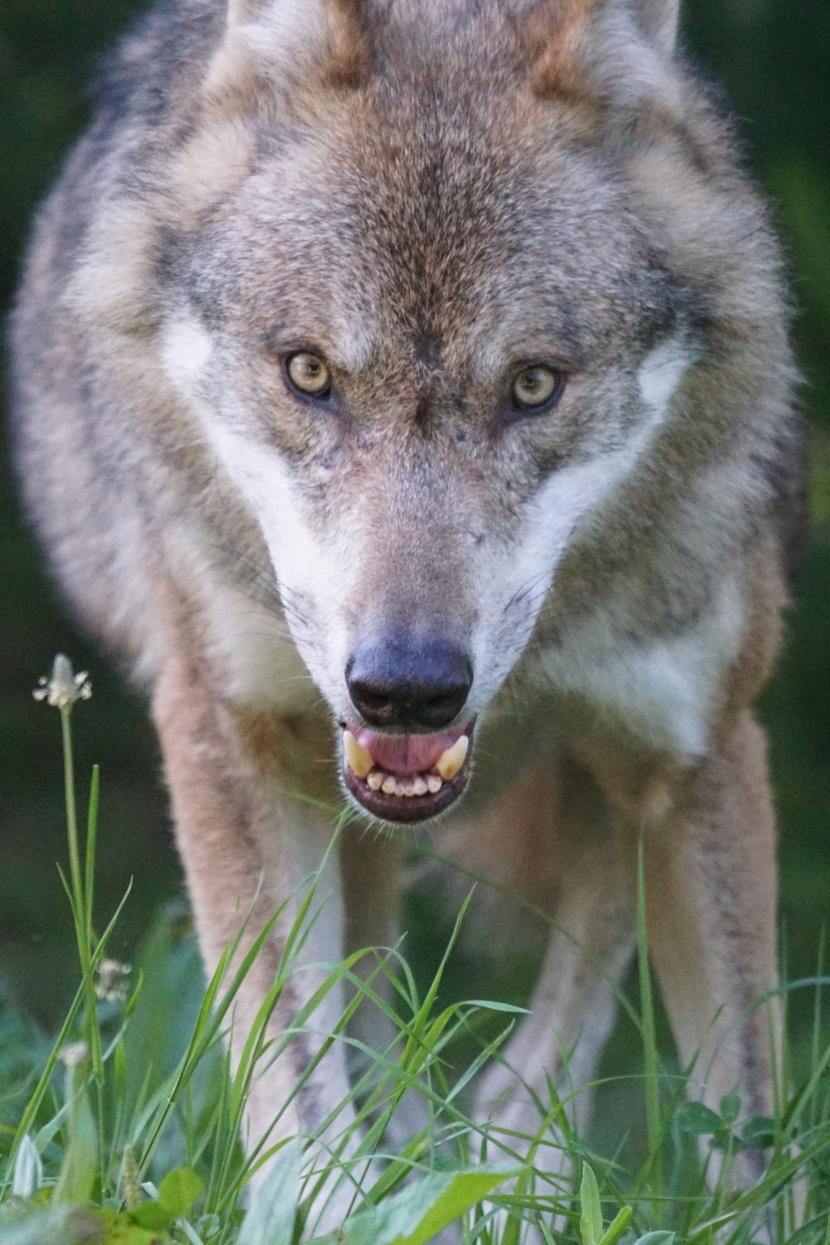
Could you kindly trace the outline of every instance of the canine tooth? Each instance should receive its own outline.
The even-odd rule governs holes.
[[[374,771],[368,775],[367,782],[371,790],[376,792],[380,790],[384,781],[383,774],[379,771]]]
[[[385,778],[382,783],[381,789],[385,794],[390,795],[396,794],[397,788],[397,784],[395,778],[390,775]]]
[[[443,784],[442,779],[436,775],[430,775],[427,780],[427,787],[430,794],[436,794],[441,788]]]
[[[464,763],[469,749],[469,736],[461,735],[456,742],[440,756],[434,765],[443,780],[448,781],[455,777]]]
[[[366,779],[374,765],[374,760],[369,750],[362,746],[348,729],[343,732],[343,744],[346,761],[354,773],[361,779]]]
[[[414,795],[418,797],[425,795],[428,790],[428,782],[419,776],[415,780],[413,786]]]

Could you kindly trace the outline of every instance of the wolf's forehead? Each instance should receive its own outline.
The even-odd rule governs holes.
[[[518,133],[503,134],[503,126],[482,127],[482,118],[469,118],[469,106],[447,117],[433,115],[431,108],[413,125],[405,116],[380,114],[355,140],[345,162],[336,167],[350,211],[351,231],[364,253],[375,255],[379,273],[400,290],[417,287],[421,300],[431,295],[437,304],[451,294],[480,296],[479,287],[535,250],[545,255],[544,230],[538,228],[540,213],[563,222],[571,215],[575,225],[580,199],[597,196],[597,188],[580,185],[588,179],[578,160],[554,149],[528,149]]]
[[[262,149],[255,171],[221,207],[218,229],[198,250],[194,284],[207,291],[207,303],[227,306],[232,317],[262,337],[290,326],[283,338],[317,345],[348,370],[359,370],[381,349],[391,356],[418,352],[422,361],[498,375],[508,354],[545,353],[574,364],[593,354],[598,336],[610,340],[656,301],[654,289],[643,289],[655,267],[643,257],[643,241],[621,203],[618,186],[597,160],[562,140],[551,126],[544,135],[478,95],[448,105],[446,100],[373,100],[355,106],[354,115]]]
[[[491,136],[457,123],[443,132],[415,126],[406,135],[390,127],[363,134],[353,147],[325,154],[313,212],[317,224],[309,229],[308,186],[300,187],[297,199],[306,206],[291,214],[310,249],[319,249],[327,295],[320,307],[336,331],[338,322],[347,322],[350,333],[359,321],[388,341],[402,336],[428,353],[440,344],[465,355],[501,341],[507,347],[543,330],[560,340],[574,356],[588,351],[596,334],[609,332],[608,320],[627,316],[642,297],[642,247],[613,192],[583,159],[555,150],[529,152],[493,142]],[[302,301],[307,296],[299,270],[290,295]]]

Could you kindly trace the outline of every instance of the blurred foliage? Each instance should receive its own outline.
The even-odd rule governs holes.
[[[806,377],[804,396],[813,427],[814,533],[797,583],[787,651],[762,707],[770,732],[781,824],[782,904],[788,971],[794,976],[813,970],[830,894],[830,650],[826,586],[830,577],[830,76],[830,4],[823,0],[686,0],[683,41],[706,76],[719,83],[743,124],[748,162],[767,189],[792,266],[798,354]],[[131,875],[137,879],[113,952],[126,956],[162,901],[181,888],[159,773],[159,761],[144,706],[87,640],[77,634],[49,586],[42,562],[17,507],[10,471],[0,467],[0,635],[0,832],[3,836],[0,875],[0,990],[14,993],[43,1018],[55,1019],[74,987],[71,928],[54,863],[64,853],[59,739],[51,715],[31,700],[31,689],[59,649],[93,672],[96,711],[79,718],[76,745],[78,758],[101,763],[104,777],[99,854],[99,903],[110,913]],[[2,0],[0,30],[0,306],[10,301],[33,209],[90,113],[84,89],[98,57],[143,5],[139,0]],[[430,959],[430,935],[416,933],[412,954]],[[459,955],[456,973],[465,977],[473,966]],[[423,930],[435,924],[430,913],[415,925]]]

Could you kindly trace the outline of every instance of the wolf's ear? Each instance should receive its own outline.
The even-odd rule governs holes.
[[[584,66],[589,61],[597,32],[606,30],[614,46],[603,50],[613,52],[612,60],[616,63],[626,44],[647,44],[660,60],[671,59],[676,41],[680,0],[529,0],[519,20],[520,37],[531,64],[533,89],[541,94],[560,91],[579,92],[584,82]]]
[[[226,28],[222,42],[211,63],[205,85],[207,95],[215,101],[251,102],[265,91],[274,96],[288,92],[313,75],[333,87],[357,87],[371,72],[371,50],[364,21],[362,0],[228,0]]]

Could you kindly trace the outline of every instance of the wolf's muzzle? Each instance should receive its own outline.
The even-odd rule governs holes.
[[[346,668],[346,680],[353,703],[366,725],[342,722],[344,778],[350,792],[366,810],[384,820],[413,822],[433,817],[453,804],[466,786],[473,722],[452,726],[465,706],[474,679],[471,660],[463,647],[440,633],[385,631],[358,644]]]

